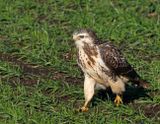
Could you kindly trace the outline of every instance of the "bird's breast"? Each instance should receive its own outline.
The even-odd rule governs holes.
[[[90,55],[89,57],[87,54],[86,55],[84,51],[79,51],[78,62],[80,66],[83,71],[83,72],[87,74],[93,78],[98,82],[100,83],[104,83],[105,81],[108,77],[106,74],[107,70],[108,71],[100,56],[96,55],[98,56],[91,55],[93,56]]]

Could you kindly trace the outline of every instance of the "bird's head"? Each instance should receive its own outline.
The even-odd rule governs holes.
[[[74,31],[73,35],[73,39],[78,47],[82,46],[86,43],[92,45],[94,45],[97,39],[96,35],[92,30],[88,29],[82,29]]]

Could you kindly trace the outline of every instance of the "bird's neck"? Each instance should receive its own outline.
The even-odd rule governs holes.
[[[74,42],[76,43],[76,46],[79,50],[82,49],[87,46],[90,47],[91,47],[95,46],[94,41],[90,40],[85,40],[83,41],[78,41]]]
[[[83,46],[78,46],[79,55],[81,53],[82,53],[86,54],[88,57],[91,56],[95,56],[96,57],[97,56],[99,52],[98,51],[98,46],[97,45],[92,43],[93,44],[88,43],[84,43]]]

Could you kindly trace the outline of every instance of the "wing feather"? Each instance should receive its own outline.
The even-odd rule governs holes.
[[[101,56],[107,67],[109,67],[112,71],[118,75],[121,75],[126,77],[130,79],[130,80],[134,80],[139,78],[139,76],[136,72],[127,61],[123,56],[119,49],[114,46],[114,45],[109,42],[99,45],[100,50],[101,54]]]

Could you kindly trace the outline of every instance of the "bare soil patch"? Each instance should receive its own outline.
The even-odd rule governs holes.
[[[18,65],[22,70],[24,75],[21,77],[13,77],[9,79],[10,81],[16,83],[14,82],[18,82],[17,81],[22,83],[23,84],[29,84],[27,85],[35,84],[37,82],[38,78],[39,77],[44,79],[61,80],[68,83],[69,84],[76,84],[76,85],[80,84],[81,81],[82,83],[82,79],[75,77],[68,76],[66,73],[58,71],[53,68],[43,67],[42,66],[30,63],[28,63],[20,59],[20,57],[16,56],[16,55],[0,53],[0,60],[3,61],[11,63],[13,65]]]

